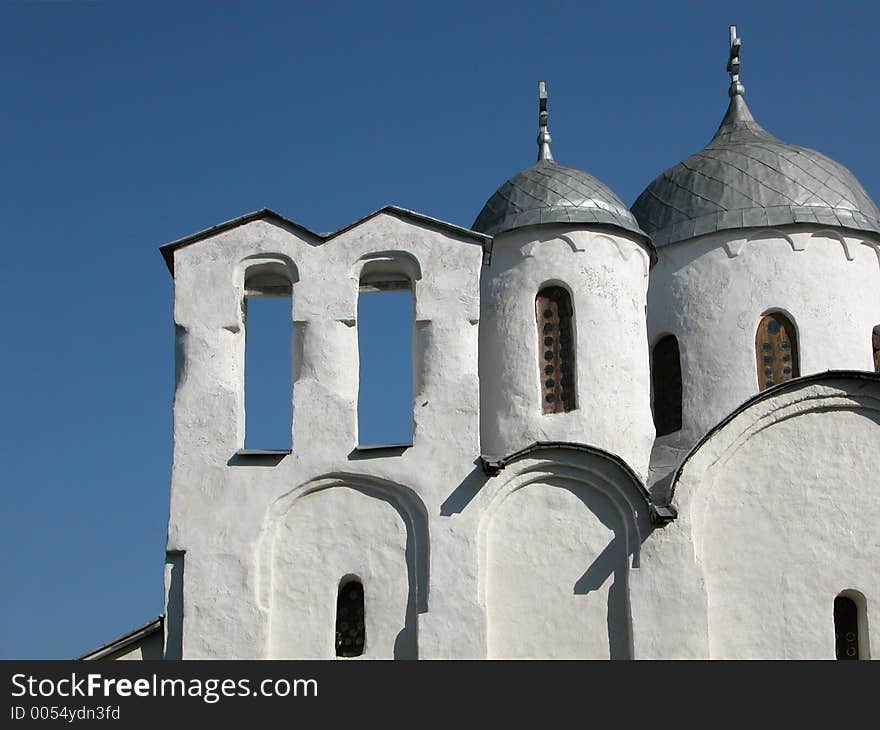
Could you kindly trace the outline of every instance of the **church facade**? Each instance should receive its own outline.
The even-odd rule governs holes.
[[[469,229],[389,206],[332,234],[319,234],[266,209],[164,246],[161,251],[174,278],[176,349],[173,464],[167,550],[163,653],[166,658],[863,658],[880,654],[880,447],[880,212],[851,172],[818,152],[779,141],[754,121],[739,78],[739,39],[731,28],[729,107],[708,146],[656,178],[630,209],[597,178],[554,161],[542,83],[537,162],[498,188]],[[365,448],[358,443],[358,294],[385,289],[408,289],[414,301],[412,444]],[[280,451],[245,449],[244,366],[248,300],[266,296],[288,297],[294,332],[291,447]]]

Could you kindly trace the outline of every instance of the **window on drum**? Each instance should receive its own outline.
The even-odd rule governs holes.
[[[796,330],[790,319],[780,312],[772,312],[762,317],[757,329],[755,342],[758,385],[760,391],[799,376],[799,359]]]
[[[573,326],[574,315],[570,296],[567,290],[557,285],[540,290],[535,301],[539,343],[539,365],[541,377],[541,391],[542,413],[546,414],[567,412],[576,409],[575,366],[575,348]]]

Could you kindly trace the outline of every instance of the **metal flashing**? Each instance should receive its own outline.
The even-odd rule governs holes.
[[[501,458],[480,457],[480,464],[485,474],[490,477],[496,476],[510,464],[538,452],[550,449],[560,449],[584,452],[606,459],[612,462],[628,475],[636,486],[648,509],[651,523],[656,526],[662,527],[676,518],[677,513],[671,505],[656,505],[652,502],[650,493],[646,486],[627,463],[617,455],[599,448],[576,442],[550,441],[539,441]]]
[[[394,205],[387,205],[334,232],[328,233],[317,233],[266,208],[243,215],[162,245],[159,249],[172,276],[174,272],[174,251],[194,243],[257,220],[267,220],[288,229],[312,238],[314,245],[322,245],[382,214],[390,215],[419,224],[442,229],[464,240],[479,243],[483,249],[485,262],[491,257],[492,236]]]
[[[671,506],[678,480],[684,467],[702,447],[708,441],[735,418],[753,405],[772,398],[782,393],[815,383],[830,380],[850,379],[871,381],[880,384],[880,373],[856,370],[828,370],[822,372],[793,378],[777,385],[768,388],[756,394],[739,405],[717,424],[706,432],[687,453],[672,474],[670,481],[669,495],[665,506]]]

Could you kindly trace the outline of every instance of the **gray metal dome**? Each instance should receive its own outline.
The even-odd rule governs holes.
[[[487,202],[475,220],[472,229],[485,234],[494,236],[504,232],[527,226],[552,223],[582,223],[603,226],[613,226],[638,235],[647,241],[647,237],[639,227],[631,212],[609,188],[588,173],[556,163],[550,149],[551,138],[548,127],[547,95],[545,81],[539,83],[539,134],[537,140],[539,150],[537,163],[519,173],[502,185]]]
[[[487,202],[473,224],[472,229],[492,236],[524,226],[551,223],[581,223],[613,226],[641,236],[645,235],[627,207],[608,187],[586,172],[561,165],[550,159],[540,159],[537,163],[516,175],[501,186]]]
[[[635,201],[631,211],[657,247],[716,231],[804,223],[880,233],[880,212],[853,174],[845,167],[816,151],[782,142],[763,129],[753,118],[743,98],[741,85],[733,91],[727,112],[716,134],[705,148],[657,177]]]

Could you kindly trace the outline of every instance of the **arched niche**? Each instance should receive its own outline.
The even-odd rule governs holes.
[[[748,401],[709,433],[688,455],[672,482],[680,518],[674,529],[690,536],[705,598],[704,619],[697,610],[682,631],[707,632],[709,658],[832,658],[836,655],[831,602],[843,586],[872,587],[880,584],[880,556],[874,548],[875,526],[880,519],[880,505],[875,498],[876,474],[880,469],[880,453],[864,445],[876,442],[880,429],[880,376],[860,371],[832,371],[785,383]]]
[[[574,453],[554,448],[534,459],[528,458],[505,469],[497,478],[501,483],[488,484],[480,527],[480,597],[486,608],[488,657],[498,658],[633,658],[633,643],[629,585],[629,570],[638,565],[640,546],[651,530],[650,510],[644,489],[632,475],[600,454]]]
[[[401,485],[371,478],[343,476],[321,479],[299,487],[276,501],[268,511],[258,549],[258,602],[268,618],[268,640],[266,655],[271,658],[332,658],[336,656],[337,607],[341,578],[355,576],[363,587],[366,622],[364,658],[417,659],[417,614],[427,611],[428,565],[428,534],[426,509],[415,494]]]

